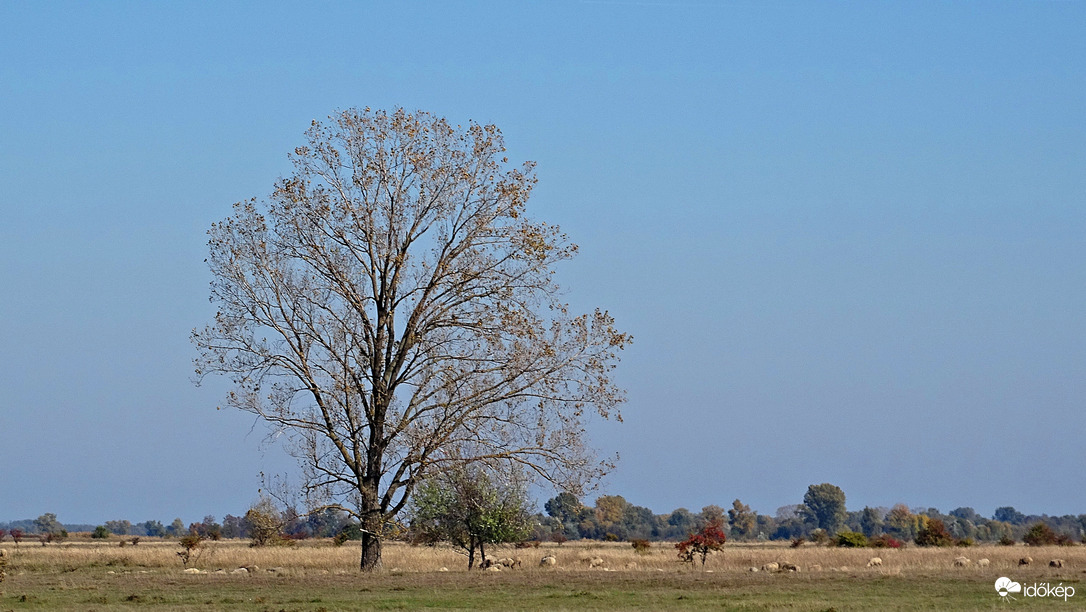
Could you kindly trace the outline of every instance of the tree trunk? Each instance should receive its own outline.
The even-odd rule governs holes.
[[[381,542],[378,537],[365,530],[362,534],[360,569],[364,572],[368,572],[377,570],[381,568]]]

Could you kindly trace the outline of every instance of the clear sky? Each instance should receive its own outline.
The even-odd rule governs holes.
[[[659,512],[742,500],[763,513],[801,500],[808,484],[830,482],[843,487],[851,510],[867,505],[972,506],[985,515],[1006,504],[1028,513],[1086,513],[1086,418],[1086,2],[787,2],[627,1],[351,3],[39,2],[0,0],[0,467],[0,521],[56,512],[63,523],[241,514],[258,493],[259,473],[288,471],[292,465],[246,414],[216,410],[226,385],[192,386],[190,330],[210,320],[205,231],[239,200],[267,194],[311,120],[348,106],[421,108],[460,121],[494,122],[503,130],[512,160],[537,160],[540,183],[530,206],[537,218],[560,224],[582,251],[559,271],[573,306],[608,308],[635,340],[618,370],[629,397],[623,424],[592,423],[594,445],[622,459],[602,489]]]

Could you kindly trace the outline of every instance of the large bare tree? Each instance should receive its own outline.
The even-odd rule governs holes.
[[[530,219],[525,208],[535,180],[532,163],[510,167],[500,131],[492,125],[455,126],[426,112],[344,110],[307,130],[307,145],[294,150],[292,175],[279,179],[269,199],[235,203],[233,215],[210,228],[211,301],[219,308],[212,324],[193,333],[198,381],[208,374],[229,375],[234,385],[226,403],[262,417],[278,432],[292,433],[291,449],[304,468],[303,489],[314,506],[339,507],[357,516],[363,530],[361,569],[380,568],[381,539],[421,479],[445,467],[480,462],[517,466],[559,487],[575,490],[607,469],[586,445],[583,426],[589,413],[611,417],[624,395],[610,379],[620,351],[630,340],[604,311],[575,315],[560,301],[553,266],[577,253],[557,227]]]

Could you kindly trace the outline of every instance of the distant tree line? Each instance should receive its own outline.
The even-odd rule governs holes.
[[[736,498],[728,508],[709,504],[696,513],[683,507],[664,514],[656,514],[651,509],[629,503],[621,496],[600,496],[591,507],[567,492],[545,501],[543,513],[537,515],[533,539],[563,541],[569,539],[624,540],[681,540],[714,521],[721,521],[731,541],[820,539],[833,537],[843,532],[856,533],[873,540],[884,536],[904,542],[916,542],[919,536],[930,534],[939,524],[956,544],[977,541],[1013,543],[1026,540],[1037,524],[1044,525],[1058,539],[1080,541],[1086,534],[1086,514],[1057,516],[1024,514],[1009,506],[998,508],[991,518],[983,517],[970,507],[959,507],[945,514],[934,508],[910,508],[903,503],[888,507],[867,507],[852,511],[846,509],[844,492],[834,485],[823,483],[809,488],[802,504],[782,506],[772,515],[760,514]]]
[[[830,483],[809,486],[802,503],[779,507],[773,515],[760,514],[736,498],[728,507],[709,505],[696,512],[681,507],[662,515],[629,502],[620,495],[602,495],[591,506],[566,491],[544,502],[544,512],[526,517],[525,540],[561,542],[578,539],[614,541],[681,541],[710,524],[718,524],[730,541],[785,540],[827,541],[835,539],[843,545],[876,540],[936,545],[984,542],[1055,544],[1086,541],[1086,514],[1057,516],[1025,514],[1010,506],[999,507],[990,518],[979,515],[972,507],[958,507],[945,514],[935,508],[908,507],[904,504],[847,510],[844,491]],[[28,537],[43,541],[66,538],[69,532],[96,532],[102,536],[180,537],[194,533],[204,539],[239,538],[261,539],[272,523],[278,536],[287,539],[334,538],[339,542],[361,538],[360,526],[342,511],[331,509],[309,513],[277,508],[265,499],[240,516],[228,514],[220,522],[210,515],[187,525],[178,517],[167,525],[155,519],[133,524],[127,520],[112,520],[100,525],[61,524],[54,513],[46,513],[37,518],[0,523],[0,540]]]

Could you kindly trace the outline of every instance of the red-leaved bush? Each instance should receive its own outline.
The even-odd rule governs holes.
[[[877,548],[892,548],[897,549],[902,547],[903,542],[892,537],[886,534],[882,534],[876,538],[869,540],[869,546]]]
[[[710,522],[697,533],[692,533],[685,541],[677,543],[678,556],[685,562],[692,563],[697,555],[701,555],[701,560],[703,567],[709,551],[719,551],[726,540],[726,535],[723,531],[721,521],[717,519]]]

